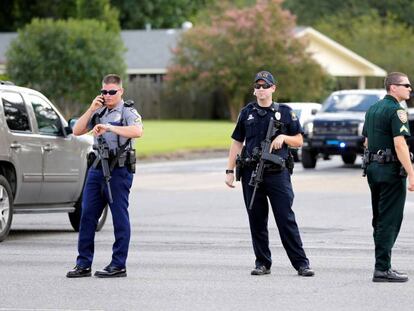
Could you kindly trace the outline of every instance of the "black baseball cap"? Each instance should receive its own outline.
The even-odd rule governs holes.
[[[276,82],[273,76],[270,72],[266,71],[259,71],[255,76],[254,83],[258,81],[259,80],[263,80],[267,83],[273,85],[275,85],[275,81]]]

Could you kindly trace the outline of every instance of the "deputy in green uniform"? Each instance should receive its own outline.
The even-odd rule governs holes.
[[[368,149],[364,156],[364,161],[367,165],[366,171],[371,194],[373,217],[372,222],[375,247],[375,268],[373,276],[373,282],[406,282],[408,278],[407,274],[396,271],[391,266],[391,251],[399,232],[403,217],[403,213],[406,196],[407,180],[408,176],[408,190],[414,191],[414,171],[410,159],[409,151],[405,138],[410,135],[407,113],[399,102],[409,99],[412,88],[406,74],[395,72],[389,74],[385,79],[384,83],[387,93],[385,97],[369,108],[366,114],[363,132],[365,139],[365,147]]]

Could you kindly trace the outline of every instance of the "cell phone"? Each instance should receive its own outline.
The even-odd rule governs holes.
[[[103,96],[101,94],[100,98],[100,102],[102,103],[103,106],[105,104],[105,100]]]

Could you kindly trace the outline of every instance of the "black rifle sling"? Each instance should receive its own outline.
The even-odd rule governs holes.
[[[100,122],[101,117],[104,115],[107,109],[106,105],[103,110],[99,113],[95,113],[92,118],[92,122],[91,122],[93,127],[97,124],[101,123]],[[101,159],[98,155],[92,165],[95,169],[97,167]]]

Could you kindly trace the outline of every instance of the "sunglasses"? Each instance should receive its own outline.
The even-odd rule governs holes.
[[[272,85],[267,83],[263,84],[255,83],[254,86],[255,89],[261,89],[259,88],[268,89],[271,87],[272,87]]]
[[[119,91],[117,90],[101,90],[101,94],[104,95],[109,95],[107,94],[111,95],[114,95]]]
[[[411,84],[401,84],[395,83],[397,84],[393,84],[399,86],[404,86],[406,88],[411,88],[412,90],[412,88]]]

